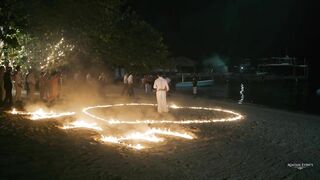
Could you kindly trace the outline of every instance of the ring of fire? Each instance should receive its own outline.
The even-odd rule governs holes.
[[[91,123],[83,120],[77,120],[70,123],[65,124],[61,128],[66,130],[69,129],[84,128],[93,130],[99,133],[101,138],[96,139],[103,142],[117,144],[123,146],[140,150],[145,148],[145,146],[140,144],[130,144],[129,141],[144,141],[150,143],[156,143],[163,142],[165,139],[156,135],[175,137],[176,138],[181,138],[190,140],[196,138],[188,133],[183,133],[175,131],[169,129],[153,128],[149,129],[144,132],[136,132],[122,136],[106,135],[103,132],[103,128],[96,123],[95,122]],[[170,105],[169,108],[176,109],[204,110],[209,111],[216,111],[231,114],[231,116],[226,118],[216,119],[185,120],[156,120],[152,119],[140,120],[127,121],[123,120],[107,119],[97,116],[89,112],[90,110],[102,108],[122,107],[127,106],[149,106],[156,107],[156,104],[140,103],[130,103],[126,104],[101,105],[88,107],[82,109],[82,112],[93,119],[101,121],[106,122],[111,125],[130,124],[134,125],[137,124],[191,124],[209,123],[220,122],[236,121],[244,118],[241,114],[228,110],[216,108],[202,107],[186,107],[174,105]],[[74,115],[74,112],[66,112],[60,113],[50,112],[46,112],[40,109],[34,112],[27,112],[17,111],[14,109],[9,113],[14,114],[30,116],[30,120],[37,120],[57,118]]]
[[[176,120],[142,120],[128,121],[124,121],[112,119],[105,119],[95,115],[89,112],[91,110],[99,108],[110,108],[114,107],[133,106],[157,106],[156,104],[140,103],[130,103],[126,104],[122,104],[106,105],[102,105],[94,106],[83,108],[82,112],[92,118],[98,120],[106,122],[110,124],[165,124],[163,123],[172,124],[189,124],[210,123],[219,122],[236,121],[244,118],[243,117],[242,115],[236,112],[229,110],[216,108],[202,107],[186,107],[174,105],[170,105],[169,108],[176,109],[183,109],[200,110],[215,111],[227,113],[233,115],[233,116],[228,118],[214,119],[189,120],[178,121]]]
[[[220,122],[235,121],[245,118],[241,114],[228,110],[215,108],[203,107],[185,107],[174,105],[169,106],[169,108],[176,109],[204,110],[211,111],[217,111],[227,113],[232,115],[231,117],[218,119],[212,119],[190,120],[185,120],[181,121],[173,120],[151,120],[153,119],[145,120],[123,121],[124,120],[107,119],[97,116],[89,112],[90,110],[102,108],[122,107],[127,106],[149,106],[156,107],[156,104],[140,103],[129,103],[127,104],[102,105],[87,107],[82,109],[83,113],[96,120],[102,121],[112,125],[113,124],[192,124],[209,123]],[[151,142],[155,143],[163,141],[163,138],[157,137],[156,134],[181,138],[190,140],[195,138],[189,134],[172,131],[169,129],[159,129],[153,128],[143,133],[138,132],[134,133],[124,136],[119,137],[111,136],[107,136],[101,135],[100,140],[104,142],[119,144],[128,147],[140,150],[141,149],[145,148],[143,145],[139,144],[134,145],[126,143],[127,140],[139,140]]]

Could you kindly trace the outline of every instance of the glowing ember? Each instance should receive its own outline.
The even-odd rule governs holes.
[[[181,121],[173,120],[142,120],[128,121],[109,119],[105,119],[88,112],[90,110],[100,108],[107,108],[125,106],[156,106],[156,104],[138,103],[131,103],[127,104],[122,104],[108,105],[104,105],[88,107],[83,109],[82,112],[91,117],[98,120],[104,121],[110,124],[161,124],[165,123],[176,124],[186,124],[207,123],[221,122],[232,121],[236,121],[244,118],[241,114],[228,110],[215,108],[201,107],[185,107],[174,105],[169,106],[170,108],[179,109],[203,110],[212,111],[217,111],[227,113],[232,115],[231,117],[219,119],[211,119],[191,120],[185,120]]]
[[[40,108],[40,109],[37,110],[33,112],[30,112],[18,111],[15,109],[14,109],[8,113],[10,113],[16,115],[23,115],[30,116],[30,119],[33,120],[49,119],[54,118],[58,118],[66,116],[71,116],[75,114],[75,112],[69,112],[57,113],[52,111],[50,112],[46,112]]]
[[[232,121],[236,121],[244,118],[242,115],[233,111],[229,110],[215,108],[203,107],[186,107],[174,105],[170,105],[169,108],[176,109],[204,110],[209,111],[214,111],[223,112],[229,114],[230,116],[225,118],[219,119],[209,119],[187,120],[177,121],[179,120],[168,120],[164,119],[160,120],[149,119],[145,120],[128,120],[106,119],[95,115],[89,112],[91,110],[101,108],[107,108],[129,106],[151,106],[156,107],[156,104],[140,103],[131,103],[125,104],[104,105],[88,107],[82,109],[83,113],[94,119],[106,122],[109,124],[182,124],[205,123],[223,122]],[[117,144],[127,147],[139,150],[147,148],[141,144],[131,144],[128,142],[145,141],[151,143],[159,143],[164,141],[166,137],[170,137],[181,138],[189,140],[196,138],[187,133],[176,132],[169,129],[152,128],[143,132],[135,132],[122,136],[117,136],[111,135],[109,136],[103,135],[98,139],[103,142]],[[8,113],[14,114],[30,116],[30,119],[35,120],[54,118],[57,118],[65,116],[70,116],[76,114],[73,112],[66,112],[60,113],[50,112],[46,112],[40,109],[34,112],[28,112],[18,111],[14,109]],[[92,129],[96,131],[100,131],[104,130],[95,122],[91,123],[83,120],[79,120],[66,124],[60,128],[64,129],[83,128]],[[160,135],[162,137],[157,137]]]
[[[111,136],[106,136],[102,135],[100,140],[104,142],[116,143],[120,143],[118,138]]]
[[[128,135],[124,137],[120,137],[119,139],[120,141],[123,140],[143,140],[151,142],[160,142],[164,140],[161,138],[159,138],[147,131],[148,132],[142,133],[136,132]]]
[[[146,148],[140,144],[134,145],[129,144],[128,147],[129,147],[139,150]]]
[[[151,132],[149,133],[160,134],[165,135],[178,137],[188,139],[192,139],[194,138],[190,135],[186,133],[181,133],[172,131],[169,129],[170,130],[166,130],[156,129],[154,128],[150,130]]]
[[[10,113],[13,114],[18,114],[18,113],[14,107]]]
[[[82,128],[91,129],[99,131],[102,131],[102,128],[97,125],[97,123],[89,123],[85,121],[81,120],[79,120],[77,121],[72,122],[69,124],[67,124],[62,127],[62,129],[67,129]]]
[[[115,137],[111,136],[104,136],[102,135],[100,140],[104,142],[106,142],[116,144],[120,144],[127,147],[139,150],[146,148],[140,144],[133,145],[131,144],[127,144],[123,142],[119,141],[119,139]]]
[[[156,134],[164,135],[169,136],[177,137],[187,139],[192,139],[194,138],[190,135],[186,133],[182,133],[176,132],[169,130],[163,129],[153,128],[143,133],[137,132],[123,136],[119,137],[111,136],[106,136],[102,135],[100,140],[104,142],[119,144],[129,147],[137,149],[141,149],[144,148],[141,144],[135,145],[127,144],[126,141],[134,141],[139,140],[146,141],[154,143],[156,143],[164,141],[164,139],[156,136]]]
[[[241,114],[228,110],[216,108],[200,107],[185,107],[174,105],[169,106],[170,108],[175,109],[183,109],[198,110],[215,111],[227,113],[231,115],[230,117],[219,119],[212,119],[190,120],[185,120],[181,121],[173,120],[135,120],[131,121],[112,119],[105,119],[101,117],[95,115],[89,112],[90,110],[100,108],[107,108],[129,106],[157,106],[156,104],[140,103],[130,103],[126,104],[102,105],[83,108],[82,112],[92,118],[106,122],[110,124],[161,124],[165,123],[178,124],[206,123],[223,122],[231,121],[235,121],[245,118]],[[194,139],[194,137],[186,133],[181,133],[165,129],[166,130],[153,128],[143,133],[139,132],[132,133],[125,136],[118,137],[112,136],[102,136],[100,140],[104,142],[119,144],[136,149],[146,148],[139,144],[137,145],[126,144],[127,141],[134,141],[139,140],[151,142],[156,143],[164,141],[164,139],[156,136],[157,134],[162,135],[175,137],[187,139]]]
[[[168,107],[171,107],[169,108],[177,109],[180,107],[174,104]]]

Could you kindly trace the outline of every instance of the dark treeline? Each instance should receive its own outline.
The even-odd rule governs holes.
[[[92,65],[106,64],[110,66],[121,66],[129,69],[134,67],[136,70],[145,71],[152,68],[166,65],[167,58],[169,54],[165,44],[163,42],[161,34],[127,7],[119,0],[94,0],[90,1],[82,0],[77,1],[69,0],[56,0],[52,1],[46,0],[2,0],[0,4],[1,9],[0,13],[1,27],[0,39],[4,44],[0,50],[5,53],[1,59],[24,65],[27,61],[40,61],[46,58],[50,53],[46,52],[48,44],[52,46],[64,38],[64,43],[74,47],[72,56],[64,59],[67,61],[72,61],[73,65],[82,64],[86,67]],[[21,48],[28,50],[22,55],[16,57],[13,51],[20,53]],[[135,67],[138,63],[140,70]]]

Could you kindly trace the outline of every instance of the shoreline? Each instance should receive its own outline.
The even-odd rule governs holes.
[[[242,102],[242,103],[238,105],[248,105],[255,106],[263,108],[267,108],[275,110],[279,110],[286,111],[294,113],[299,113],[303,114],[310,115],[320,116],[320,110],[316,112],[316,110],[315,109],[307,111],[303,109],[299,108],[298,109],[290,108],[282,106],[280,107],[275,107],[272,105],[267,105],[262,103],[246,102]],[[198,98],[203,98],[203,99],[207,98],[212,100],[225,102],[230,103],[238,104],[238,100],[235,100],[230,97],[215,97],[202,93],[202,95],[198,95],[197,99]],[[186,90],[175,91],[175,94],[179,94],[192,97],[192,89],[189,89],[190,93],[187,93]]]

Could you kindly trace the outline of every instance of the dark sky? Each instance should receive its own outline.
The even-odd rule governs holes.
[[[166,42],[174,56],[188,56],[197,59],[201,59],[209,56],[214,53],[231,57],[265,57],[285,55],[287,53],[291,56],[314,58],[316,49],[311,45],[319,31],[315,27],[316,19],[315,17],[316,7],[311,0],[301,1],[303,0],[196,0],[187,0],[183,1],[171,0],[129,0],[128,2],[134,10],[163,34]]]

